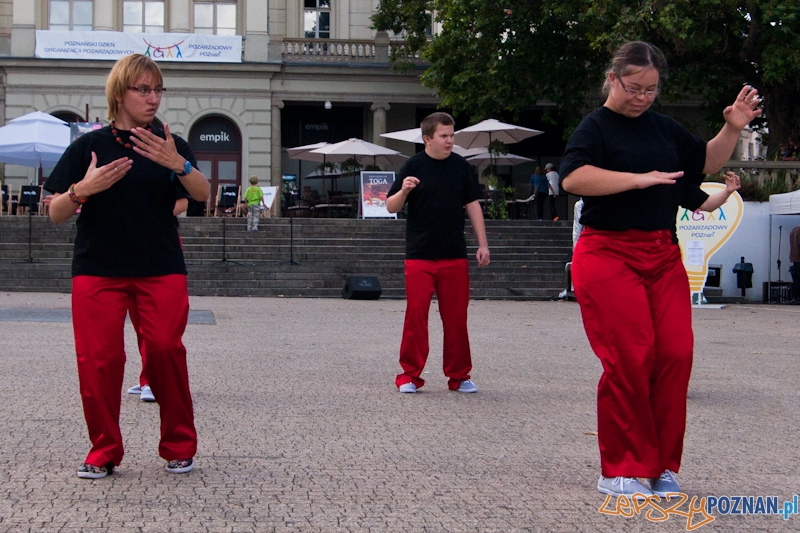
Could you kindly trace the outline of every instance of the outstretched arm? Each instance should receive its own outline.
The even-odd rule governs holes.
[[[641,189],[660,184],[674,184],[677,179],[683,176],[683,172],[665,172],[653,171],[643,174],[639,174],[606,170],[592,165],[584,165],[571,172],[563,179],[561,184],[562,188],[570,193],[580,196],[604,196],[623,192],[628,190]]]
[[[700,206],[700,210],[707,212],[711,212],[722,206],[733,192],[740,189],[740,180],[739,176],[729,170],[724,176],[726,188],[709,196],[707,200]]]

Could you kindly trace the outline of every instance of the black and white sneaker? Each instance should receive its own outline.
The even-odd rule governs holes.
[[[189,459],[172,460],[167,462],[166,470],[171,473],[175,474],[186,473],[192,470],[194,466],[193,458],[187,458]]]
[[[112,462],[104,466],[98,466],[87,463],[83,463],[76,473],[79,478],[90,479],[98,479],[103,478],[113,473],[114,465]]]

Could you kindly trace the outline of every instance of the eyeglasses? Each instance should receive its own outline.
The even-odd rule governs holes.
[[[626,87],[624,83],[620,77],[617,77],[617,79],[620,83],[623,89],[630,97],[634,98],[638,96],[643,96],[647,99],[654,99],[659,93],[658,89],[654,90],[642,90],[630,88]]]
[[[163,87],[157,87],[152,89],[142,86],[127,86],[128,89],[136,92],[139,96],[143,97],[147,97],[152,91],[157,97],[161,97],[165,92],[166,94],[167,89]]]

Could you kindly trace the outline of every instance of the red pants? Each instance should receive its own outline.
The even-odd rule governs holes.
[[[679,248],[672,240],[670,231],[599,231],[586,227],[575,248],[572,267],[573,282],[588,339],[604,370],[598,386],[597,415],[602,474],[608,477],[658,477],[666,468],[677,472],[680,468],[686,419],[686,405],[693,353],[693,338],[689,287]]]
[[[399,359],[403,372],[396,377],[396,386],[411,382],[419,389],[426,382],[420,377],[429,353],[428,328],[429,309],[434,291],[437,295],[440,315],[443,323],[443,372],[448,378],[448,386],[452,391],[458,388],[462,380],[469,379],[472,366],[467,326],[467,310],[469,302],[469,279],[467,259],[427,260],[416,260],[410,259],[405,261],[407,307]]]
[[[119,465],[123,457],[123,446],[119,423],[122,385],[125,359],[124,344],[124,323],[130,299],[134,301],[139,317],[139,331],[147,356],[144,370],[160,408],[161,425],[160,456],[168,460],[191,458],[196,454],[197,442],[186,362],[186,351],[181,339],[187,323],[189,309],[186,275],[168,275],[159,277],[119,278],[77,276],[73,278],[72,309],[80,388],[86,421],[92,446],[85,460],[89,464],[102,466],[110,462]]]
[[[137,336],[137,343],[142,361],[142,365],[140,373],[139,383],[141,388],[149,384],[148,383],[145,373],[146,350],[140,330],[139,316],[135,300],[131,298],[128,304],[128,315],[130,318],[132,325]]]

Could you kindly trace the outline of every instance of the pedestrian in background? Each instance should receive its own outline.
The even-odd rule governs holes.
[[[800,304],[800,226],[796,226],[790,233],[790,255],[789,259],[792,264],[790,271],[793,280],[792,285],[792,304]]]
[[[559,174],[554,169],[554,165],[550,163],[545,164],[545,169],[547,172],[546,176],[548,183],[548,192],[550,215],[552,220],[556,222],[559,218],[556,206],[556,201],[560,192],[559,183]]]
[[[534,172],[529,182],[532,186],[532,194],[536,209],[537,220],[542,221],[544,214],[544,208],[545,202],[548,196],[549,187],[547,177],[543,172],[541,166],[537,165]]]
[[[258,223],[262,204],[266,209],[263,190],[257,186],[259,181],[257,176],[253,175],[249,179],[250,186],[245,191],[245,198],[247,210],[247,231],[258,232]]]

